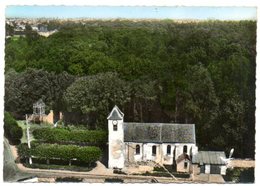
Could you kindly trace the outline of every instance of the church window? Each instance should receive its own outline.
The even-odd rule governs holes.
[[[152,146],[152,155],[155,156],[156,154],[156,146],[154,146],[156,145]]]
[[[187,153],[187,147],[186,144],[183,148],[183,153]]]
[[[117,131],[117,121],[115,119],[113,122],[113,131]]]
[[[184,169],[187,169],[188,165],[188,162],[184,162]]]
[[[167,155],[170,155],[171,153],[171,145],[167,145]]]
[[[140,145],[136,145],[136,154],[140,154]]]

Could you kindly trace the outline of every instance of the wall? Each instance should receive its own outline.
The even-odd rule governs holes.
[[[192,170],[194,175],[197,174],[202,173],[204,172],[200,172],[200,168],[199,165],[195,164],[191,165],[193,166],[193,169]],[[220,166],[216,165],[212,165],[214,166],[218,166],[220,169],[220,174],[222,175],[226,175],[226,171],[227,167],[224,165],[218,165]],[[211,165],[207,164],[209,165],[204,165],[205,167],[205,174],[213,174],[210,169],[211,169]]]
[[[226,175],[226,172],[227,166],[223,165],[221,167],[221,175]]]
[[[125,150],[124,138],[123,127],[123,120],[117,120],[118,124],[117,125],[117,131],[113,131],[113,125],[112,120],[108,120],[109,138],[109,159],[108,164],[109,168],[123,168],[124,166],[125,157],[124,159],[125,154],[124,150]]]
[[[162,149],[162,145],[157,143],[137,143],[127,142],[125,146],[125,152],[126,160],[130,161],[131,162],[146,161],[150,161],[148,160],[154,161],[158,163],[162,163],[162,153],[163,153]],[[136,154],[136,145],[140,145],[140,154]],[[152,147],[155,146],[156,146],[156,155],[153,155],[152,152]]]
[[[150,161],[148,160],[154,161],[158,163],[167,165],[171,165],[173,164],[174,154],[174,148],[175,150],[175,161],[179,156],[183,155],[183,149],[184,145],[187,145],[187,154],[190,155],[193,151],[194,153],[197,151],[197,147],[193,144],[175,144],[167,143],[163,144],[153,143],[140,143],[126,142],[125,145],[125,155],[126,161],[128,161],[131,163],[141,161]],[[182,172],[189,172],[190,168],[190,164],[191,165],[189,161],[182,159],[177,165],[177,171]],[[152,147],[156,145],[156,156],[152,155]],[[140,145],[140,154],[136,154],[136,145]],[[171,144],[171,149],[170,154],[167,154],[167,146]],[[186,161],[188,165],[187,168],[184,168],[184,162]]]
[[[46,122],[50,124],[54,124],[54,115],[53,110],[50,110],[50,113],[42,118],[43,122]]]
[[[205,174],[210,174],[210,165],[205,165]]]
[[[190,171],[191,167],[190,169],[191,163],[187,160],[183,160],[177,164],[177,172],[190,172]],[[184,166],[185,162],[187,162],[187,167],[186,168],[184,167],[185,165]]]
[[[125,143],[125,160],[131,163],[138,162],[138,161],[142,161],[143,151],[143,144],[139,143],[130,143],[132,142],[128,143],[129,142]],[[136,145],[140,145],[140,154],[138,155],[136,155]]]
[[[176,144],[168,143],[164,143],[163,145],[162,143],[163,157],[163,164],[171,165],[173,162],[174,150],[175,148],[175,159],[176,161],[178,157],[183,154],[183,149],[185,145],[187,146],[187,153],[190,157],[190,155],[196,153],[198,148],[197,147],[195,144],[187,144],[174,143]],[[171,153],[169,154],[167,154],[167,146],[170,145],[171,145]]]

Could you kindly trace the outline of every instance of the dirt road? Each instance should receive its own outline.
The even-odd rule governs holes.
[[[248,160],[238,159],[234,159],[230,161],[228,165],[228,167],[233,167],[248,168],[255,167],[255,161],[253,160]]]

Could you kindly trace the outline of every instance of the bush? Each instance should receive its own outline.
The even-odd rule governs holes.
[[[166,172],[164,168],[162,167],[154,167],[153,171],[155,171]]]
[[[139,174],[137,173],[132,174],[135,175],[149,176],[164,177],[171,177],[171,175],[169,173],[165,172],[151,172],[145,171],[147,172]]]
[[[40,144],[35,147],[31,149],[30,150],[30,155],[34,156],[38,158],[47,159],[56,159],[54,158],[65,160],[70,160],[74,158],[75,158],[80,161],[87,163],[93,163],[99,159],[101,155],[101,150],[99,149],[101,148],[88,146],[89,147],[81,147],[73,145],[68,145],[48,144]]]
[[[59,178],[61,177],[55,179],[57,180],[54,181],[59,182],[82,182],[82,178],[69,177]]]
[[[97,130],[72,130],[61,128],[40,128],[34,130],[33,133],[34,138],[40,141],[46,142],[49,143],[72,143],[76,144],[87,143],[98,144],[105,143],[107,140],[107,134],[105,131]]]
[[[22,164],[26,167],[31,168],[45,169],[60,170],[68,170],[73,171],[86,172],[90,171],[95,167],[88,167],[78,166],[70,165],[72,166],[66,165],[55,165],[51,164],[47,165],[48,164],[42,164],[46,162],[47,161],[43,162],[39,162],[39,160],[37,159],[33,159],[33,164],[29,165],[31,164],[27,163]]]
[[[105,182],[114,183],[112,182],[118,183],[122,183],[125,181],[123,179],[117,178],[107,178],[106,177]]]
[[[126,175],[128,174],[118,169],[114,169],[113,172],[115,174],[121,174]]]
[[[23,131],[21,127],[19,127],[17,122],[16,121],[12,116],[10,113],[6,112],[4,114],[4,132],[5,136],[9,139],[8,140],[16,144],[19,143],[20,143],[20,139],[21,139],[23,135]]]
[[[18,146],[18,152],[19,156],[21,159],[26,158],[28,158],[30,156],[30,152],[28,146],[28,144],[27,143],[23,143],[19,145]]]
[[[238,167],[231,169],[227,169],[226,173],[223,177],[226,182],[245,183],[254,183],[255,178],[254,175],[254,168],[236,168]]]
[[[179,173],[173,173],[173,175],[177,178],[190,178],[190,174],[188,173],[183,173],[177,172]]]

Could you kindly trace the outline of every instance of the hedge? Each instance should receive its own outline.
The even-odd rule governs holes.
[[[21,127],[19,126],[18,125],[18,124],[15,119],[14,119],[10,113],[6,112],[4,114],[4,133],[5,135],[10,141],[15,142],[20,141],[20,139],[21,139],[23,135],[23,131]]]
[[[43,142],[52,143],[75,143],[77,144],[82,143],[86,143],[99,144],[107,142],[107,132],[99,130],[72,130],[61,128],[38,128],[40,129],[36,129],[33,131],[33,135],[35,139]]]
[[[85,166],[81,165],[83,166],[68,165],[64,165],[48,164],[36,163],[36,159],[32,159],[33,163],[32,164],[26,163],[22,164],[25,166],[29,168],[45,169],[60,170],[68,170],[72,171],[87,172],[91,171],[94,167]]]
[[[21,159],[26,158],[28,158],[30,156],[30,152],[28,146],[28,144],[27,143],[23,143],[19,145],[18,146],[18,152],[19,156]]]
[[[101,156],[101,152],[100,148],[92,146],[82,147],[81,147],[74,145],[68,145],[48,144],[42,144],[34,145],[31,149],[27,149],[29,148],[25,146],[28,144],[20,144],[18,147],[18,151],[19,155],[21,158],[25,158],[29,156],[33,156],[39,159],[55,159],[55,158],[64,160],[68,161],[75,158],[79,161],[87,163],[93,163],[97,161]]]

